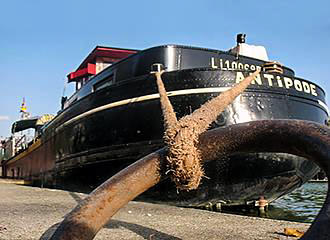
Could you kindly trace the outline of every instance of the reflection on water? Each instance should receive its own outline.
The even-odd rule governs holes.
[[[288,220],[294,221],[305,222],[312,222],[316,216],[323,204],[325,200],[326,195],[328,186],[327,183],[309,183],[311,182],[305,184],[291,193],[279,199],[272,203],[267,214],[269,218]]]
[[[323,182],[312,183],[310,182],[305,184],[291,193],[282,197],[269,205],[268,210],[260,216],[260,214],[256,208],[223,208],[222,211],[228,213],[258,217],[256,216],[274,219],[309,223],[313,221],[321,208],[325,200],[327,189],[328,183]]]

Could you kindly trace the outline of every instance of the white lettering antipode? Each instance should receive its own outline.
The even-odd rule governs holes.
[[[293,89],[297,91],[302,92],[316,96],[317,96],[316,86],[307,82],[298,79],[294,79],[287,77],[276,76],[276,78],[274,75],[266,73],[261,73],[256,76],[256,77],[252,82],[252,84],[262,85],[266,85],[270,87],[276,87],[289,89]],[[244,72],[237,72],[236,74],[236,78],[235,82],[238,83],[242,81],[245,77],[243,73]],[[250,75],[253,73],[249,73]]]

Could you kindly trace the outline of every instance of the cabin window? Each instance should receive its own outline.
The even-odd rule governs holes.
[[[112,73],[111,75],[104,79],[98,82],[93,85],[93,90],[94,92],[106,87],[107,87],[113,84],[114,80],[114,76]]]
[[[82,86],[82,81],[80,80],[81,81],[77,81],[76,84],[76,91],[78,91]]]

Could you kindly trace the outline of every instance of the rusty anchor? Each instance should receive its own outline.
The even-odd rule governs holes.
[[[73,209],[60,224],[50,239],[56,240],[79,239],[93,239],[97,233],[119,209],[137,196],[166,178],[171,177],[180,189],[189,189],[196,186],[195,178],[189,175],[183,180],[175,180],[176,176],[171,173],[176,172],[175,159],[172,167],[169,158],[171,151],[171,141],[181,133],[175,130],[181,119],[177,121],[174,112],[165,107],[170,101],[166,97],[162,104],[163,111],[168,111],[169,119],[164,112],[166,132],[165,137],[165,142],[170,143],[168,147],[163,148],[141,159],[115,175],[102,184]],[[262,120],[228,126],[203,132],[198,129],[193,134],[197,132],[198,140],[193,139],[191,143],[197,152],[197,160],[203,162],[215,160],[225,155],[237,152],[285,152],[304,157],[313,161],[321,167],[326,173],[328,178],[330,177],[330,128],[313,122],[297,120]],[[324,205],[309,229],[301,239],[330,239],[330,195],[328,191]],[[242,92],[253,79],[255,74],[234,87],[228,96],[227,100],[214,100],[216,103],[220,102],[223,108],[231,102],[230,97],[234,98]],[[161,74],[158,70],[157,81],[161,80]],[[201,173],[198,182],[203,175],[203,171],[200,167]],[[204,124],[205,131],[209,123]],[[192,178],[193,185],[189,184]],[[223,96],[226,92],[219,96]]]

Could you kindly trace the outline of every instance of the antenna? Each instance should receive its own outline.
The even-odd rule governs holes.
[[[237,47],[236,58],[238,61],[239,57],[240,50],[240,46],[243,42],[244,44],[246,40],[246,34],[242,33],[238,34],[237,33],[236,39]]]
[[[62,95],[63,98],[65,95],[65,93],[67,85],[67,80],[64,78],[63,77],[64,81],[64,85]]]
[[[27,111],[26,105],[25,102],[25,97],[23,97],[23,100],[20,108],[20,112],[24,112],[23,113]]]
[[[65,95],[66,88],[67,86],[67,82],[65,78],[64,79],[64,84],[61,100],[61,109],[64,109],[64,105],[67,100],[67,97]]]

